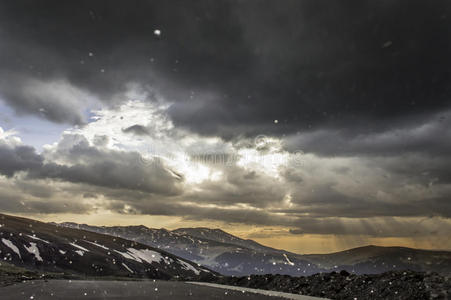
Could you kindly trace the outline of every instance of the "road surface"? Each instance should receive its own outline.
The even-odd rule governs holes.
[[[4,287],[0,287],[0,299],[11,300],[22,299],[40,300],[53,299],[84,299],[88,300],[95,299],[134,299],[132,300],[151,299],[167,300],[178,299],[198,299],[202,300],[215,299],[260,300],[269,300],[288,299],[283,297],[259,294],[254,291],[250,291],[234,290],[222,287],[215,287],[181,282],[161,281],[99,281],[65,280],[51,280],[47,282],[40,280],[35,281],[28,281]],[[297,295],[295,299],[306,300],[314,298]]]

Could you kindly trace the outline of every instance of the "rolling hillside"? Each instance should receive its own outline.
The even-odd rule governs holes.
[[[451,274],[451,252],[447,251],[438,251],[415,249],[403,247],[384,247],[371,245],[329,254],[321,254],[303,255],[304,258],[318,265],[327,269],[344,269],[354,273],[363,274],[375,274],[393,270],[407,270],[431,272],[435,272],[447,275]]]

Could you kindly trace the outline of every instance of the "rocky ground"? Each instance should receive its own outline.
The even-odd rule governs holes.
[[[40,280],[55,279],[77,279],[78,277],[72,275],[66,274],[61,273],[61,274],[45,272],[41,272],[30,270],[12,265],[5,262],[0,262],[0,287],[8,285],[19,282],[30,280],[35,280],[42,279]]]
[[[445,277],[434,273],[424,273],[409,271],[393,271],[375,275],[359,275],[351,274],[345,271],[338,272],[325,273],[302,277],[293,277],[285,275],[255,275],[244,277],[224,277],[217,279],[215,283],[240,286],[245,287],[272,290],[335,299],[351,299],[353,300],[364,299],[447,299],[451,298],[451,281],[449,277]]]
[[[359,275],[351,274],[345,271],[338,272],[323,273],[302,277],[294,277],[286,275],[255,275],[240,277],[216,277],[204,278],[204,281],[221,284],[284,292],[335,299],[349,299],[353,300],[368,299],[404,299],[408,300],[421,299],[451,299],[451,278],[432,273],[425,273],[410,271],[393,271],[375,275]],[[70,274],[44,273],[36,271],[30,271],[1,261],[0,266],[0,286],[30,280],[65,279],[84,279],[80,277]],[[117,278],[110,279],[121,280],[138,280],[135,278]]]

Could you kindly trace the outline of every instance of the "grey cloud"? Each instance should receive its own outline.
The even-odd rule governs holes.
[[[181,216],[187,220],[207,220],[222,221],[228,223],[237,223],[253,225],[282,225],[287,224],[286,219],[280,216],[273,215],[261,210],[248,210],[240,208],[205,207],[194,205],[186,205],[175,199],[170,199],[173,201],[168,201],[153,199],[153,201],[129,202],[124,202],[122,201],[109,203],[109,208],[121,213],[131,212],[137,214],[161,215],[168,216]],[[131,209],[125,209],[125,205],[131,206]]]
[[[359,129],[354,128],[335,130],[321,130],[313,132],[289,136],[284,139],[284,145],[287,150],[292,151],[301,150],[325,156],[396,156],[402,153],[418,153],[426,155],[443,156],[448,156],[451,151],[451,135],[448,129],[451,125],[451,114],[448,110],[437,114],[418,117],[415,123],[408,119],[392,128],[382,131],[359,132]]]
[[[131,133],[140,136],[144,136],[149,135],[149,133],[148,129],[144,126],[136,124],[136,125],[131,126],[124,129],[122,131],[126,133]]]
[[[290,234],[326,234],[349,235],[366,235],[376,237],[404,237],[427,236],[433,235],[437,237],[442,236],[447,236],[447,231],[451,229],[451,224],[444,219],[432,218],[425,219],[423,218],[397,220],[396,218],[366,218],[351,220],[336,218],[317,218],[303,217],[292,223],[299,228],[290,229]]]
[[[83,196],[83,198],[94,198],[94,199],[98,198],[98,195],[93,193],[84,193]]]
[[[81,203],[74,201],[61,202],[59,201],[28,201],[23,204],[27,213],[42,213],[44,212],[48,214],[55,213],[68,213],[68,212],[76,214],[83,214],[96,212],[92,206],[92,205]]]
[[[73,154],[77,152],[84,156],[84,163],[80,163],[72,166],[68,166],[49,163],[45,165],[36,172],[30,172],[30,177],[47,178],[51,178],[73,182],[85,183],[112,188],[121,189],[134,189],[151,193],[166,195],[173,195],[182,193],[182,187],[183,179],[176,175],[159,160],[145,161],[137,152],[118,152],[114,151],[102,152],[92,148],[78,148],[76,147],[69,152]],[[89,158],[83,152],[93,154]]]
[[[26,171],[37,168],[41,167],[43,163],[43,158],[35,152],[35,148],[27,146],[15,146],[8,145],[0,141],[0,173],[9,177],[13,176],[17,172],[22,171]]]
[[[20,212],[25,210],[25,209],[21,203],[22,202],[26,199],[24,195],[16,192],[10,189],[1,188],[0,191],[0,204],[3,212],[4,211],[15,212],[20,211]]]
[[[53,213],[77,213],[81,214],[94,211],[92,207],[93,206],[73,200],[77,198],[75,194],[70,200],[63,201],[62,199],[67,198],[62,194],[52,194],[54,197],[50,195],[40,198],[43,194],[36,194],[35,191],[45,189],[49,189],[45,183],[31,183],[33,186],[33,190],[29,187],[25,190],[15,189],[16,185],[7,185],[4,180],[0,186],[0,206],[3,211],[11,213],[44,213],[48,214]]]
[[[288,209],[283,208],[272,211],[297,216],[306,215],[319,218],[335,217],[356,218],[387,217],[414,217],[437,216],[448,218],[451,216],[451,204],[444,201],[449,193],[449,189],[436,188],[428,191],[423,188],[415,188],[415,185],[411,185],[407,182],[403,183],[402,177],[398,177],[390,180],[400,181],[394,184],[387,180],[386,184],[379,182],[377,188],[365,191],[365,187],[359,189],[360,195],[348,195],[338,189],[335,186],[327,184],[306,187],[300,186],[292,195],[292,203],[297,205]],[[390,195],[390,200],[378,198],[377,194],[380,190]],[[404,190],[411,188],[410,192]]]
[[[123,160],[117,161],[108,159],[84,165],[67,166],[50,163],[46,164],[40,169],[36,171],[32,170],[29,175],[32,178],[50,178],[77,183],[84,183],[116,189],[135,189],[151,193],[166,195],[172,195],[182,193],[180,178],[175,176],[172,172],[157,162],[153,162],[148,165],[144,164],[139,154],[134,153],[121,156],[122,155],[116,155]]]
[[[102,147],[107,145],[109,140],[109,137],[105,135],[96,135],[93,140],[93,144],[98,147]]]
[[[301,183],[303,180],[303,174],[294,168],[284,168],[281,170],[281,174],[287,182],[289,182],[297,184]]]
[[[0,79],[0,97],[8,102],[7,103],[15,109],[18,114],[33,114],[47,119],[54,122],[61,123],[77,124],[80,125],[86,122],[83,110],[88,106],[84,103],[88,101],[90,96],[78,88],[73,86],[65,80],[60,79],[45,81],[38,80],[25,77],[3,74],[3,79]]]
[[[54,195],[54,191],[52,187],[51,187],[47,184],[42,182],[38,182],[38,183],[32,181],[26,180],[15,180],[15,186],[19,189],[25,193],[30,195],[34,197],[41,198],[45,199],[50,198]]]
[[[48,178],[76,183],[83,183],[117,189],[134,189],[151,193],[166,195],[181,194],[182,190],[183,178],[165,166],[161,160],[144,160],[139,153],[109,150],[101,150],[88,145],[84,137],[79,137],[77,143],[59,152],[59,158],[64,157],[72,164],[66,165],[53,162],[44,161],[43,157],[35,152],[35,148],[24,146],[9,147],[5,146],[0,146],[0,155],[2,159],[0,163],[0,173],[10,177],[20,171],[27,171],[28,179],[39,179]],[[63,146],[67,142],[63,138],[62,142]]]
[[[429,156],[418,154],[406,154],[398,156],[394,156],[387,158],[374,158],[368,162],[369,167],[383,169],[391,180],[395,179],[414,184],[420,184],[424,186],[430,186],[451,183],[451,163],[448,156]]]

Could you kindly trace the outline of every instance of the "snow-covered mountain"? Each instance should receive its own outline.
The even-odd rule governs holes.
[[[143,226],[121,226],[109,227],[70,223],[62,223],[61,226],[81,229],[120,237],[161,249],[207,267],[225,275],[273,274],[286,274],[294,276],[306,275],[337,270],[346,270],[353,273],[362,274],[380,273],[388,271],[404,270],[408,269],[416,271],[430,271],[448,274],[451,269],[451,251],[435,251],[414,249],[399,247],[389,247],[367,246],[329,254],[323,254],[301,255],[268,247],[251,240],[245,240],[218,229],[200,228],[182,228],[171,231],[164,229],[154,229]]]
[[[44,223],[29,219],[0,214],[0,256],[3,260],[18,266],[50,272],[60,272],[94,276],[133,276],[164,279],[178,278],[185,279],[198,279],[202,277],[215,276],[214,272],[189,261],[164,251],[137,242],[116,237],[83,230]]]
[[[62,223],[58,225],[73,228],[77,228],[124,238],[164,250],[209,268],[222,274],[229,275],[268,274],[266,273],[297,275],[314,274],[323,270],[312,263],[304,259],[300,255],[264,246],[254,241],[242,239],[227,233],[219,229],[197,228],[183,228],[170,231],[163,229],[154,229],[143,226],[115,226],[111,227],[97,226],[90,226],[85,224],[67,223]]]

